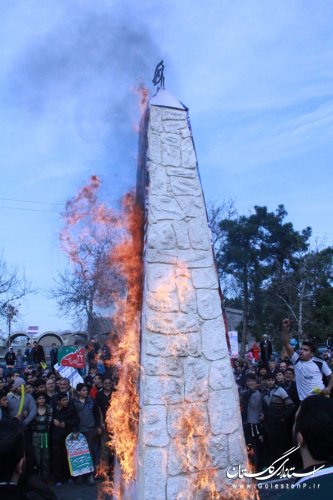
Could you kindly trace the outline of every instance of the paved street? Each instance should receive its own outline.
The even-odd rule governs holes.
[[[97,490],[97,485],[93,487],[86,484],[81,484],[83,485],[78,486],[74,484],[66,484],[59,488],[52,488],[59,500],[97,500],[98,496]]]

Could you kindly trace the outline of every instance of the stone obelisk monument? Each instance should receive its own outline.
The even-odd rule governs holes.
[[[199,498],[201,489],[220,492],[227,486],[226,473],[229,466],[245,465],[246,457],[238,397],[228,353],[217,274],[213,256],[210,234],[187,108],[162,88],[150,101],[142,124],[138,182],[145,208],[144,279],[141,346],[140,421],[138,452],[138,498],[146,500],[181,499]]]

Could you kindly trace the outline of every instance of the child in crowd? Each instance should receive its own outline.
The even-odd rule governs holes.
[[[46,395],[43,393],[39,393],[36,398],[37,414],[31,424],[32,436],[32,440],[34,451],[35,460],[37,465],[39,474],[44,480],[48,480],[50,472],[49,465],[50,458],[49,447],[49,431],[52,420],[52,408],[46,404]]]
[[[71,481],[70,476],[66,449],[65,440],[69,433],[77,430],[79,422],[79,419],[73,405],[70,401],[66,392],[59,392],[56,397],[56,403],[53,415],[53,425],[51,431],[51,437],[53,472],[56,486],[61,487],[64,480]]]
[[[268,463],[271,464],[276,460],[281,457],[283,453],[287,450],[286,446],[287,438],[287,422],[290,416],[293,411],[294,405],[292,401],[283,387],[277,385],[274,374],[268,374],[266,379],[267,389],[263,396],[263,411],[264,417],[263,421],[268,450]]]
[[[95,448],[95,442],[96,436],[102,434],[100,413],[94,399],[88,395],[88,389],[87,385],[83,383],[79,383],[76,388],[77,394],[77,398],[73,399],[73,404],[78,416],[79,420],[78,430],[85,436],[92,456],[94,465],[96,465]],[[95,484],[94,477],[91,473],[88,476],[88,484],[92,486]]]

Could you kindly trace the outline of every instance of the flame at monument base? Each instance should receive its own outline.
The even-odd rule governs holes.
[[[132,194],[128,194],[123,199],[123,208],[120,223],[124,231],[122,240],[112,251],[109,264],[116,267],[124,279],[127,292],[124,298],[118,296],[115,302],[116,310],[113,316],[117,340],[114,335],[108,341],[112,355],[112,360],[118,369],[119,380],[116,391],[112,395],[111,403],[107,411],[106,422],[107,430],[110,438],[108,445],[115,453],[116,459],[113,484],[105,482],[102,486],[101,492],[112,494],[117,498],[134,498],[130,494],[134,487],[132,483],[136,477],[136,451],[138,431],[139,409],[138,381],[139,377],[140,334],[140,317],[142,294],[142,212],[136,203]]]

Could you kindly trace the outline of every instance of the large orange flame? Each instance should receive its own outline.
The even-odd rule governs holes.
[[[141,209],[135,204],[133,195],[129,194],[123,198],[123,212],[120,218],[123,224],[124,232],[123,240],[115,247],[110,256],[111,265],[117,266],[125,280],[125,286],[127,291],[126,298],[118,297],[116,304],[116,311],[113,317],[119,340],[118,345],[110,340],[110,345],[113,355],[113,359],[119,370],[119,381],[108,410],[106,419],[108,430],[110,434],[110,446],[114,449],[120,465],[125,483],[136,478],[136,462],[135,457],[137,442],[139,411],[138,384],[139,370],[140,336],[140,317],[142,294],[142,223],[143,219]]]
[[[136,472],[135,458],[139,411],[138,387],[140,342],[140,319],[142,288],[142,233],[143,217],[141,208],[136,204],[134,194],[130,192],[123,197],[121,209],[119,213],[107,207],[98,200],[98,193],[101,183],[98,177],[92,176],[88,184],[82,188],[74,198],[67,202],[64,216],[65,226],[61,234],[62,245],[74,267],[74,271],[89,281],[97,280],[97,291],[93,298],[95,306],[106,307],[112,305],[115,311],[112,316],[114,329],[107,341],[112,354],[111,362],[118,369],[119,381],[107,414],[106,422],[110,439],[109,446],[114,450],[120,465],[125,482],[135,478]],[[112,491],[106,463],[101,463],[96,472],[104,478],[103,491]],[[119,286],[112,286],[115,275]]]
[[[140,324],[142,296],[142,244],[143,214],[131,193],[124,196],[120,213],[115,212],[98,202],[99,179],[93,176],[90,181],[66,207],[67,223],[62,236],[62,242],[68,254],[74,263],[80,262],[83,268],[88,269],[87,256],[79,254],[80,243],[88,241],[92,244],[111,232],[117,236],[117,243],[110,246],[103,268],[106,278],[110,269],[115,269],[123,279],[123,289],[113,291],[105,301],[112,301],[116,307],[113,316],[114,330],[107,341],[112,353],[112,362],[118,369],[119,381],[107,412],[106,422],[109,435],[109,445],[115,453],[120,466],[124,484],[114,484],[110,479],[106,456],[96,472],[104,479],[99,489],[99,498],[103,500],[107,494],[119,499],[123,498],[125,486],[136,479],[136,455],[138,435],[139,409],[139,396],[138,391],[140,344]],[[245,500],[259,497],[254,487],[234,490],[232,486],[224,485],[223,492],[219,490],[217,472],[209,448],[210,436],[205,425],[205,417],[200,404],[191,404],[183,406],[169,453],[173,453],[183,473],[190,478],[189,487],[193,498]],[[171,280],[175,279],[180,310],[185,311],[193,304],[191,297],[193,291],[190,282],[191,273],[184,263],[179,263],[174,276],[165,276],[155,293],[161,308],[169,311],[171,296],[166,290]],[[178,356],[182,340],[180,334],[178,340],[173,339],[174,357]]]
[[[209,498],[218,498],[218,494],[215,482],[216,469],[212,464],[208,449],[208,436],[205,427],[203,415],[199,407],[193,405],[189,412],[185,409],[178,423],[178,431],[174,441],[175,451],[178,459],[184,472],[197,473],[192,475],[191,491],[196,494],[200,491],[205,491]]]
[[[66,203],[65,212],[62,214],[65,222],[65,225],[60,234],[60,238],[63,249],[68,256],[71,262],[75,265],[79,265],[82,273],[87,273],[91,272],[91,265],[96,256],[95,252],[97,248],[103,248],[105,254],[112,245],[116,230],[118,230],[118,220],[114,212],[98,201],[98,193],[101,183],[100,179],[96,176],[91,176],[88,184],[81,188],[78,194]]]

